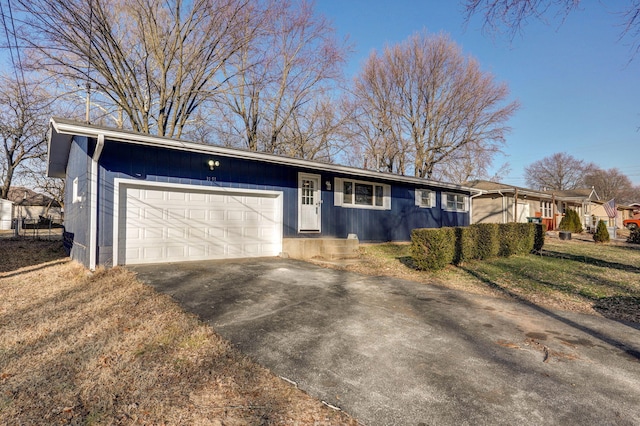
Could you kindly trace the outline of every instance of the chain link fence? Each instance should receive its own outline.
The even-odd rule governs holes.
[[[63,228],[62,221],[58,221],[41,217],[38,219],[30,219],[26,218],[18,219],[12,219],[10,229],[0,230],[0,238],[27,238],[45,240],[63,240]]]

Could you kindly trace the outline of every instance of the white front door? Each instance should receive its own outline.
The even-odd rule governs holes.
[[[299,231],[304,232],[320,232],[321,219],[320,175],[300,173],[299,176],[298,201]]]

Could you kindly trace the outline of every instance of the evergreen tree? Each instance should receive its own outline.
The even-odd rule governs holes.
[[[610,241],[610,237],[605,223],[603,220],[599,220],[595,234],[594,234],[593,238],[596,243],[600,242],[602,243],[606,243]]]

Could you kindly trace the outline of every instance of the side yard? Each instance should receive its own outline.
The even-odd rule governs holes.
[[[2,240],[0,244],[0,406],[0,424],[200,424],[223,425],[268,424],[357,424],[355,420],[326,406],[253,362],[224,341],[208,326],[186,313],[169,297],[158,293],[137,281],[131,272],[118,268],[88,274],[85,269],[64,257],[60,242]]]

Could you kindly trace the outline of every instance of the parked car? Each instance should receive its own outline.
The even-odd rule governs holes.
[[[628,219],[627,219],[623,221],[623,227],[624,225],[627,229],[632,230],[636,229],[640,227],[640,217],[636,217]]]

